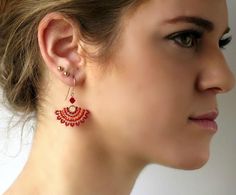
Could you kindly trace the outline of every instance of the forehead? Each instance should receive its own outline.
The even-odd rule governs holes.
[[[226,4],[226,0],[164,0],[166,1],[160,0],[150,0],[145,4],[148,5],[148,4],[154,8],[167,8],[171,9],[172,13],[174,10],[174,13],[183,12],[189,12],[193,13],[194,12],[199,13],[199,12],[203,14],[209,11],[217,10],[221,10],[225,8]],[[161,9],[160,11],[166,11]],[[165,10],[168,11],[168,9]]]
[[[147,23],[148,22],[159,22],[170,19],[180,16],[194,16],[204,18],[209,20],[213,22],[217,26],[215,27],[224,28],[228,23],[228,17],[226,0],[163,0],[149,0],[140,7],[136,13],[136,15],[143,23],[145,19]]]

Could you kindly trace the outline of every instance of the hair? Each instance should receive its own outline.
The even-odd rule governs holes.
[[[13,0],[9,1],[5,0],[0,0],[0,85],[3,90],[3,97],[6,99],[10,109],[17,112],[24,113],[25,116],[33,112],[37,112],[37,108],[39,100],[40,85],[43,73],[42,66],[39,65],[43,63],[38,44],[37,31],[39,23],[47,13],[58,12],[72,19],[78,24],[81,36],[84,41],[95,44],[99,46],[99,52],[96,57],[99,59],[108,59],[114,53],[115,43],[120,33],[122,16],[138,7],[143,0]]]

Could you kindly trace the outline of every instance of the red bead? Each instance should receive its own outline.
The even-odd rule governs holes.
[[[74,97],[72,97],[71,96],[70,101],[72,104],[75,103],[76,99],[75,101]]]

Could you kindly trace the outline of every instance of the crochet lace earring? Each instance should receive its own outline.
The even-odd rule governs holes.
[[[57,117],[57,121],[58,120],[63,124],[68,127],[69,126],[73,127],[78,126],[80,126],[80,124],[85,122],[86,118],[87,119],[90,112],[86,109],[83,109],[80,107],[75,106],[74,104],[76,101],[75,97],[74,96],[74,88],[76,84],[76,81],[74,77],[73,76],[74,82],[74,86],[72,89],[72,90],[69,101],[72,104],[68,107],[64,108],[61,110],[56,110],[55,113]],[[65,100],[67,100],[71,89],[70,87],[69,89]]]

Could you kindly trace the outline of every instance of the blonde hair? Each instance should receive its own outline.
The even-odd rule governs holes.
[[[120,19],[125,10],[136,7],[140,4],[141,0],[55,0],[13,0],[9,1],[5,0],[0,0],[0,85],[3,90],[4,96],[8,104],[13,111],[21,112],[27,115],[33,112],[37,112],[37,108],[39,100],[40,83],[43,73],[42,66],[39,65],[43,63],[40,53],[37,40],[37,28],[39,23],[46,14],[52,12],[59,12],[76,21],[79,25],[81,34],[84,40],[100,46],[99,58],[104,57],[105,60],[110,56],[114,42],[118,35],[118,28]]]

